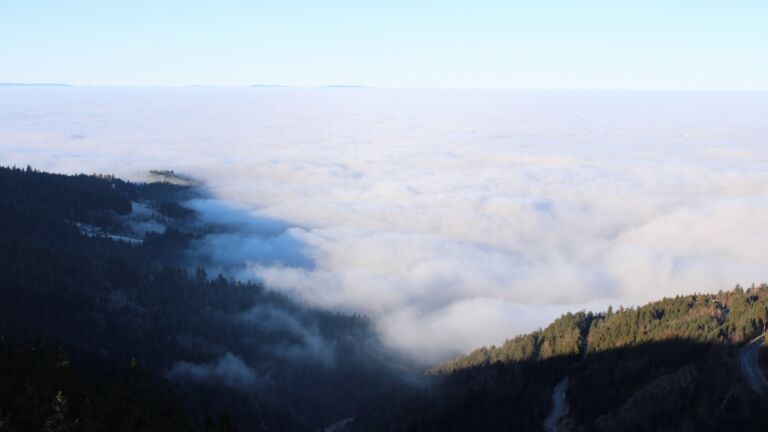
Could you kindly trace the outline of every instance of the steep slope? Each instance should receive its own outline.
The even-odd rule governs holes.
[[[199,423],[207,415],[230,414],[243,427],[271,430],[311,430],[350,416],[361,402],[379,393],[402,373],[400,360],[383,349],[366,318],[311,309],[255,283],[237,282],[189,266],[188,251],[195,246],[195,241],[210,231],[227,229],[198,223],[192,210],[183,205],[187,199],[206,195],[196,186],[167,183],[133,184],[107,176],[63,176],[26,169],[1,168],[0,173],[0,305],[0,334],[13,346],[35,344],[52,353],[63,347],[74,367],[99,379],[117,380],[128,365],[135,364],[174,388]],[[15,417],[18,413],[0,405],[4,415]],[[83,400],[72,400],[77,407]]]
[[[711,294],[697,294],[664,299],[641,307],[595,314],[585,312],[565,315],[543,330],[513,338],[498,347],[484,347],[431,369],[433,385],[429,390],[392,393],[389,399],[359,416],[357,423],[366,427],[361,430],[542,430],[544,420],[550,409],[552,389],[566,375],[569,379],[567,398],[570,415],[562,422],[576,430],[632,431],[661,430],[765,430],[768,424],[759,414],[763,403],[744,381],[738,362],[739,345],[762,331],[768,319],[768,285]],[[579,346],[589,347],[586,362],[579,352]]]

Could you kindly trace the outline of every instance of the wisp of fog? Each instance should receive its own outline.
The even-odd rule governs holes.
[[[148,169],[171,169],[202,179],[214,198],[189,202],[204,218],[236,227],[239,234],[213,234],[198,242],[199,253],[232,277],[256,280],[314,306],[368,315],[388,344],[421,360],[434,361],[540,327],[565,311],[640,303],[664,296],[714,291],[768,280],[768,94],[764,92],[596,92],[540,91],[241,88],[29,88],[0,88],[0,162],[68,173],[111,173],[138,181]],[[184,365],[174,373],[198,376],[215,374],[240,360],[234,356],[205,367]]]

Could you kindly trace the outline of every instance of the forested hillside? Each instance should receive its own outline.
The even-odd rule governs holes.
[[[558,356],[579,354],[586,342],[590,353],[629,346],[672,339],[684,339],[696,342],[740,343],[763,331],[763,325],[768,322],[768,285],[762,285],[745,290],[739,286],[730,291],[707,295],[701,294],[664,299],[638,308],[622,308],[614,312],[611,307],[606,313],[594,314],[590,312],[569,313],[561,317],[544,329],[530,334],[514,337],[498,347],[483,347],[449,362],[437,366],[433,372],[443,373],[465,368],[504,362],[536,359],[540,360]]]
[[[103,380],[92,374],[84,374],[74,368],[63,351],[53,353],[47,352],[38,345],[30,345],[24,348],[10,348],[4,341],[0,341],[0,426],[1,432],[22,431],[43,431],[48,432],[118,430],[148,430],[187,431],[192,428],[189,416],[181,404],[178,395],[168,386],[151,377],[148,373],[135,365],[124,365],[118,376]],[[232,429],[220,419],[210,419],[211,430],[227,431]]]
[[[768,421],[758,414],[766,407],[743,380],[736,357],[740,343],[761,333],[768,319],[768,285],[745,288],[738,287],[726,292],[680,296],[665,299],[637,308],[622,308],[597,314],[582,312],[564,315],[546,328],[527,335],[514,337],[498,347],[484,347],[431,369],[437,385],[428,391],[400,390],[359,417],[357,424],[368,430],[541,430],[543,420],[551,406],[551,389],[564,376],[569,376],[571,384],[567,393],[571,413],[563,422],[564,430],[629,431],[665,430],[681,431],[766,430]]]
[[[183,205],[186,199],[205,194],[200,188],[168,183],[132,184],[107,176],[64,176],[23,169],[2,168],[0,174],[0,332],[6,346],[0,370],[20,370],[6,375],[10,382],[22,385],[25,374],[32,377],[35,399],[29,402],[21,393],[4,393],[0,402],[3,424],[32,425],[53,414],[57,392],[62,389],[72,411],[72,430],[87,430],[83,408],[86,398],[97,406],[100,424],[117,424],[108,398],[129,390],[117,384],[91,391],[90,382],[121,383],[142,370],[157,389],[174,388],[173,397],[183,404],[190,424],[202,425],[206,416],[230,415],[233,423],[247,429],[261,427],[266,430],[311,430],[351,416],[360,401],[380,392],[402,373],[399,362],[382,349],[366,318],[310,309],[252,283],[239,283],[186,266],[185,253],[207,231],[221,228],[197,224],[194,212]],[[85,374],[85,380],[57,379],[62,372],[45,357],[60,351],[71,360],[71,368]],[[147,424],[160,431],[166,419],[147,416]],[[39,369],[20,358],[41,363]],[[152,390],[144,403],[150,403]],[[38,377],[39,372],[53,378]]]

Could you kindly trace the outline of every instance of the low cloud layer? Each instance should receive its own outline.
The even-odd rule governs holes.
[[[635,304],[667,295],[714,291],[768,280],[765,255],[768,233],[768,94],[764,93],[413,91],[369,89],[210,89],[0,88],[0,162],[68,172],[106,172],[134,178],[151,168],[175,169],[204,179],[216,199],[191,203],[205,217],[242,227],[242,235],[211,235],[200,244],[217,265],[243,278],[257,278],[312,305],[370,315],[390,345],[430,361],[537,328],[566,310]]]
[[[209,384],[218,384],[233,388],[244,390],[252,390],[258,387],[258,383],[259,379],[256,373],[250,368],[238,357],[230,353],[228,353],[214,362],[198,364],[187,362],[179,362],[175,364],[167,374],[169,378],[176,380],[190,380],[198,383]]]

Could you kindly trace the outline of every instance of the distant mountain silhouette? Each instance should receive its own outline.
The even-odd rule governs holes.
[[[22,83],[4,82],[0,82],[0,86],[5,87],[64,87],[74,87],[73,85],[62,83]]]

